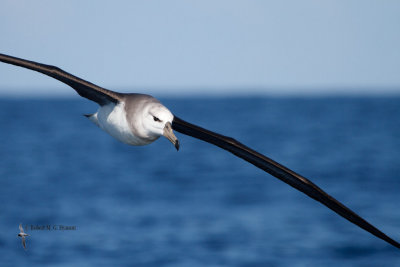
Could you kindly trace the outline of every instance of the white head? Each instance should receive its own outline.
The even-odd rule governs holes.
[[[172,127],[172,122],[174,117],[172,113],[164,106],[160,102],[156,101],[158,102],[147,103],[147,108],[143,115],[142,122],[143,127],[152,135],[156,137],[162,136],[162,135],[166,137],[174,145],[177,150],[179,150],[179,142],[173,132]]]

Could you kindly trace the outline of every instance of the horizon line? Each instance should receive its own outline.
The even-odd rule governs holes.
[[[123,93],[140,93],[153,95],[157,95],[163,97],[241,97],[249,96],[276,97],[365,97],[380,97],[400,96],[400,86],[385,86],[381,87],[375,86],[366,86],[362,87],[346,86],[306,87],[260,87],[250,86],[246,88],[245,86],[239,87],[207,87],[203,88],[197,87],[188,87],[186,91],[181,87],[173,89],[170,87],[163,88],[157,87],[139,87],[135,86],[130,89],[127,87],[119,88],[115,91]],[[0,89],[0,98],[15,98],[19,97],[30,98],[72,98],[79,95],[73,90],[65,90],[61,86],[41,88],[34,87],[30,90],[22,89],[22,87],[13,87],[5,89],[3,85]]]

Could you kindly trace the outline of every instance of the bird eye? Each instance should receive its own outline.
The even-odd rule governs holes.
[[[155,121],[158,122],[156,121],[161,122],[161,120],[155,116],[153,116],[154,121]]]

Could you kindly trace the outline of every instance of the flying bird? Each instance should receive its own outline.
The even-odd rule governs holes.
[[[20,233],[18,234],[19,238],[20,236],[22,240],[22,244],[25,250],[26,250],[26,241],[25,237],[28,236],[29,236],[29,235],[25,233],[23,229],[22,224],[20,224],[19,227]]]
[[[324,191],[308,179],[267,157],[248,147],[232,138],[211,131],[185,121],[176,116],[159,101],[153,97],[145,94],[127,93],[120,93],[105,89],[66,72],[57,67],[6,55],[0,53],[0,61],[10,64],[33,70],[54,78],[72,87],[79,95],[99,104],[99,108],[96,113],[84,115],[103,130],[120,141],[132,145],[145,145],[151,143],[163,135],[179,150],[180,143],[172,130],[185,134],[212,144],[230,152],[281,180],[322,204],[354,224],[399,249],[400,244],[391,238]],[[25,248],[25,239],[22,235],[23,244]]]

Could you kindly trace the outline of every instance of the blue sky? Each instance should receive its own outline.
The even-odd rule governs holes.
[[[157,1],[33,1],[3,0],[0,5],[0,52],[56,66],[106,88],[123,91],[196,94],[209,93],[246,93],[250,91],[260,93],[312,93],[400,93],[400,1],[322,1],[318,0],[312,1]],[[74,94],[69,88],[43,75],[0,63],[0,94]]]

